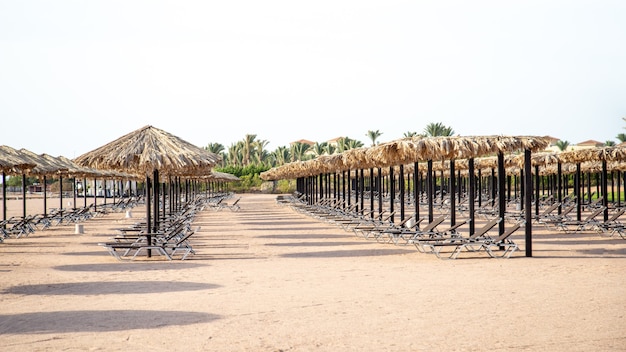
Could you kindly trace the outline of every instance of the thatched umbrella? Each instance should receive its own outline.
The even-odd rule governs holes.
[[[183,174],[187,172],[191,174],[196,173],[199,169],[203,169],[210,173],[211,168],[221,160],[220,156],[192,144],[167,132],[151,126],[145,126],[100,147],[84,154],[74,159],[77,164],[94,168],[131,172],[141,175],[150,175],[155,169],[164,174]]]
[[[21,172],[21,170],[26,170],[36,166],[36,164],[32,162],[27,160],[15,149],[6,145],[2,145],[0,148],[0,171],[13,174]]]
[[[97,169],[104,169],[122,171],[145,176],[147,185],[147,220],[149,230],[156,232],[158,225],[158,194],[159,173],[170,175],[197,175],[203,172],[207,175],[211,173],[211,168],[221,161],[221,157],[160,129],[148,125],[125,135],[113,141],[73,159],[77,164]],[[151,221],[150,198],[150,189],[154,190],[154,222]]]
[[[11,147],[3,145],[4,146],[0,146],[0,170],[2,173],[2,188],[3,210],[3,221],[6,220],[6,174],[23,174],[32,168],[36,166],[36,163],[28,160],[15,149]]]

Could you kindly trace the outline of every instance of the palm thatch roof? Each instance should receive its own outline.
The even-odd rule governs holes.
[[[23,148],[18,151],[23,157],[25,159],[35,164],[36,166],[28,170],[27,174],[34,176],[39,176],[52,175],[56,174],[60,171],[64,170],[63,166],[51,157],[45,157],[42,155],[37,154],[29,150]]]
[[[229,182],[238,181],[241,179],[235,175],[228,173],[212,170],[210,175],[206,177],[207,179],[212,180],[224,182]]]
[[[36,166],[35,163],[24,158],[19,151],[11,147],[4,145],[0,146],[0,171],[4,172],[13,173],[20,173]]]
[[[103,169],[114,170],[132,173],[139,175],[148,175],[157,169],[161,174],[179,175],[197,175],[201,173],[207,174],[211,173],[211,168],[221,160],[220,156],[190,143],[165,131],[148,125],[122,136],[115,140],[74,159],[78,165],[102,170]]]
[[[626,147],[622,146],[612,146],[608,147],[588,148],[570,151],[561,152],[559,157],[562,162],[577,163],[588,161],[626,161]]]
[[[304,162],[291,163],[266,171],[260,175],[263,180],[271,180],[315,175],[324,172],[396,166],[431,160],[437,160],[441,161],[474,158],[490,156],[502,153],[507,154],[522,150],[536,151],[545,149],[550,143],[551,139],[547,137],[521,136],[472,136],[458,137],[417,137],[405,138],[367,148],[359,148],[351,149],[341,154],[341,161],[337,158],[325,158],[318,161]],[[488,159],[478,163],[478,167],[487,168],[490,164]],[[506,157],[507,167],[512,166],[512,157]],[[497,159],[493,158],[492,164],[496,166]]]

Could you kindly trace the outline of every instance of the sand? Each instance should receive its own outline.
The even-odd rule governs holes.
[[[274,195],[242,194],[240,212],[206,210],[197,217],[195,224],[202,227],[192,240],[196,254],[183,261],[165,261],[162,256],[121,263],[96,244],[115,234],[114,229],[139,220],[143,213],[140,207],[133,209],[133,218],[126,218],[125,213],[113,213],[83,222],[85,234],[75,234],[75,225],[62,225],[24,237],[6,239],[0,246],[0,342],[3,351],[405,351],[626,351],[626,240],[589,233],[549,233],[538,227],[535,232],[532,259],[524,256],[523,231],[513,235],[522,248],[509,259],[491,259],[483,253],[462,253],[458,260],[441,260],[410,247],[372,242],[276,203]]]

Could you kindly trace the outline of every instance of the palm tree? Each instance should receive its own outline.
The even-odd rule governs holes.
[[[615,146],[615,142],[611,140],[607,140],[604,144],[604,146]]]
[[[348,137],[342,137],[337,140],[337,152],[341,153],[347,150],[355,148],[362,147],[363,143],[357,140],[354,140]]]
[[[408,138],[410,137],[414,137],[419,135],[417,134],[419,133],[415,132],[408,131],[404,133],[403,136]]]
[[[253,151],[255,144],[256,134],[246,134],[243,143],[242,153],[243,157],[243,166],[247,166],[250,162],[251,157],[253,153]]]
[[[225,148],[222,144],[218,143],[209,143],[204,149],[208,151],[213,153],[218,154],[222,153],[225,149]]]
[[[616,136],[616,137],[620,142],[621,143],[626,142],[626,134],[622,133],[621,133]]]
[[[253,143],[252,159],[253,158],[255,163],[258,164],[264,164],[266,160],[265,159],[269,154],[266,150],[265,152],[265,147],[269,142],[266,140],[258,140]]]
[[[273,166],[278,166],[283,165],[290,161],[290,152],[288,148],[284,146],[279,146],[272,154],[275,161],[275,165]]]
[[[325,150],[324,152],[328,155],[330,155],[334,154],[337,150],[336,146],[332,145],[333,144],[326,143]]]
[[[326,150],[327,145],[328,147],[328,142],[323,142],[321,143],[317,142],[313,145],[312,149],[315,156],[319,156],[325,154]]]
[[[209,143],[204,149],[210,152],[217,154],[221,156],[220,166],[224,167],[227,160],[228,155],[224,152],[225,148],[222,144],[218,143]]]
[[[291,146],[291,161],[299,161],[306,160],[306,152],[312,147],[308,144],[303,143],[299,142],[294,142]]]
[[[353,149],[363,147],[363,143],[360,141],[352,139],[348,139],[346,142],[346,149]]]
[[[560,151],[564,151],[568,148],[569,144],[569,142],[568,141],[558,140],[555,145],[559,148]]]
[[[370,130],[369,129],[366,135],[372,142],[372,146],[374,146],[377,144],[376,141],[382,134],[379,130],[374,131]]]
[[[234,166],[239,166],[243,164],[243,155],[242,151],[243,147],[243,141],[242,143],[241,141],[234,144],[231,144],[228,151],[228,164]]]
[[[439,122],[435,123],[429,123],[424,129],[424,135],[427,136],[433,137],[438,136],[451,136],[454,134],[454,130],[450,127],[446,126]]]

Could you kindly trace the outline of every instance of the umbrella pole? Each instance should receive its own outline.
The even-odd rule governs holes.
[[[45,217],[47,214],[47,178],[44,174],[43,179],[43,213]]]
[[[22,177],[22,186],[23,204],[23,218],[26,218],[26,176],[23,172]]]
[[[531,170],[532,166],[531,161],[531,151],[527,149],[524,152],[524,172],[525,180],[524,178],[525,186],[525,204],[524,209],[525,215],[524,217],[526,221],[524,227],[525,225],[525,257],[532,257],[532,208],[532,183]]]
[[[60,176],[59,179],[59,200],[60,204],[59,208],[62,212],[63,208],[63,193],[62,180],[62,176]]]
[[[84,207],[87,207],[87,178],[83,178],[83,188],[82,186],[83,193],[83,197]]]
[[[74,176],[73,181],[73,208],[76,208],[76,196],[77,198],[76,189],[76,179]]]
[[[7,214],[6,205],[6,175],[4,171],[2,173],[2,189],[3,209],[3,221],[7,220],[6,219]]]
[[[145,183],[144,192],[146,199],[145,203],[146,205],[146,213],[147,231],[151,233],[152,226],[151,228],[152,223],[151,206],[150,182],[150,177],[148,174],[146,177]]]
[[[158,170],[155,169],[153,173],[153,181],[152,185],[153,191],[153,198],[154,206],[153,213],[154,211],[153,228],[153,233],[156,233],[158,229],[159,223],[159,177]]]
[[[94,212],[98,211],[97,210],[97,180],[95,177],[94,179],[93,195],[94,199]]]

